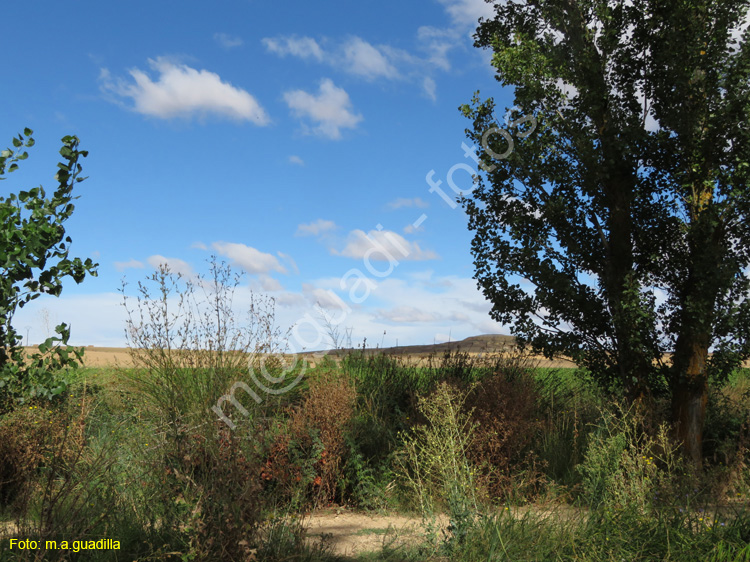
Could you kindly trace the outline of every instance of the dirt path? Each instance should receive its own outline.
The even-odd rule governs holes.
[[[385,543],[394,549],[400,545],[419,543],[425,530],[421,518],[396,515],[374,515],[352,512],[340,509],[330,509],[316,512],[303,519],[303,524],[307,531],[308,540],[312,543],[323,543],[330,546],[333,552],[338,555],[355,557],[366,552],[379,552]],[[449,520],[445,517],[439,517],[438,522],[441,528],[446,528]]]

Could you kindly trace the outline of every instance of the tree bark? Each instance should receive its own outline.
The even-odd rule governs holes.
[[[676,437],[686,457],[691,460],[696,468],[700,470],[702,463],[702,436],[708,396],[706,364],[708,353],[708,338],[704,333],[696,336],[686,336],[678,340],[673,360],[674,372],[672,383],[672,418]]]

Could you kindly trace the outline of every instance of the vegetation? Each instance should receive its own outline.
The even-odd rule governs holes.
[[[3,560],[112,560],[112,551],[9,550],[9,537],[51,541],[111,538],[121,541],[118,558],[145,560],[340,560],[324,537],[318,542],[305,536],[303,513],[326,506],[409,513],[425,521],[424,533],[404,542],[392,532],[384,532],[382,551],[361,556],[362,560],[696,560],[737,561],[748,560],[750,471],[749,433],[750,375],[740,370],[712,391],[704,436],[712,451],[700,476],[688,471],[666,426],[648,410],[626,405],[623,394],[605,392],[588,374],[570,369],[539,369],[523,354],[478,358],[460,352],[429,358],[419,366],[405,359],[355,350],[336,362],[329,360],[313,369],[298,365],[285,371],[267,355],[246,354],[254,369],[241,368],[227,347],[191,349],[195,329],[217,342],[225,327],[234,326],[234,334],[253,334],[248,349],[279,349],[278,341],[258,339],[258,333],[283,337],[279,330],[246,331],[249,326],[274,326],[272,307],[249,323],[235,323],[234,309],[227,305],[233,278],[227,266],[212,261],[213,278],[227,281],[221,287],[200,281],[190,288],[164,269],[150,279],[158,289],[137,303],[145,313],[130,324],[131,341],[150,342],[148,346],[131,348],[135,359],[146,357],[151,362],[127,369],[82,369],[74,373],[70,393],[54,403],[35,400],[0,416],[0,555]],[[298,383],[282,394],[264,393],[259,403],[247,392],[224,410],[234,429],[208,408],[237,380],[251,385],[261,362],[278,389]],[[167,320],[182,328],[156,346],[152,330]],[[195,297],[194,286],[207,287],[206,297],[180,310],[172,306]],[[190,316],[205,306],[221,315]],[[177,291],[164,300],[166,286]],[[200,352],[199,364],[187,359]]]
[[[43,294],[61,295],[63,278],[70,277],[79,284],[87,274],[96,276],[95,264],[89,259],[69,258],[71,238],[65,235],[64,223],[74,211],[72,190],[82,180],[79,159],[88,155],[86,151],[78,150],[79,140],[73,136],[65,136],[60,151],[64,161],[58,164],[55,179],[60,183],[51,198],[47,198],[45,191],[41,186],[0,198],[0,344],[0,414],[25,400],[41,397],[49,400],[65,392],[66,384],[62,372],[67,368],[76,366],[82,357],[83,350],[71,348],[67,344],[70,334],[68,326],[63,323],[55,328],[57,335],[46,340],[39,348],[39,352],[27,358],[21,345],[22,339],[11,324],[16,310]],[[29,157],[25,149],[34,146],[33,132],[29,128],[12,140],[13,147],[0,151],[0,180],[6,179],[4,174],[16,171],[20,162]]]
[[[478,284],[492,305],[493,319],[513,326],[513,333],[549,356],[560,354],[572,357],[605,385],[619,385],[631,400],[671,396],[671,419],[687,455],[700,466],[709,380],[722,380],[750,355],[750,279],[745,275],[750,264],[749,176],[750,136],[745,124],[750,113],[750,45],[744,23],[750,6],[748,0],[635,3],[607,0],[554,0],[542,2],[497,2],[495,18],[479,23],[475,45],[492,51],[497,80],[515,90],[514,108],[504,115],[515,138],[499,124],[494,101],[476,98],[461,110],[474,122],[467,135],[481,148],[478,162],[483,172],[470,196],[462,199],[475,235],[472,247]]]

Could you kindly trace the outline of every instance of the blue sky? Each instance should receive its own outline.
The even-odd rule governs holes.
[[[246,302],[250,290],[275,297],[280,327],[307,324],[291,347],[317,349],[327,347],[324,334],[317,338],[309,319],[318,317],[316,302],[328,308],[343,330],[351,328],[353,343],[403,345],[439,342],[487,333],[508,333],[488,316],[490,306],[475,286],[466,214],[444,200],[471,186],[463,143],[468,122],[457,110],[477,89],[503,107],[511,105],[511,92],[501,90],[491,71],[488,55],[471,46],[476,19],[491,12],[483,0],[268,2],[257,0],[117,2],[13,2],[4,7],[0,29],[5,51],[0,110],[3,147],[26,126],[34,129],[37,143],[22,168],[0,184],[0,196],[40,184],[51,190],[62,135],[76,134],[90,154],[83,162],[86,181],[78,185],[76,211],[67,224],[74,255],[99,262],[99,275],[77,286],[69,281],[59,299],[42,297],[16,314],[13,324],[33,344],[47,337],[47,324],[70,323],[74,345],[124,346],[125,314],[118,289],[124,278],[132,288],[164,261],[189,276],[206,271],[206,259],[213,253],[247,274],[237,303]],[[447,197],[443,197],[425,181],[430,171]]]

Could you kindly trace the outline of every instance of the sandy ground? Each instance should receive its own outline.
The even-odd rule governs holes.
[[[422,519],[396,515],[378,515],[352,512],[335,508],[327,510],[318,511],[303,520],[303,524],[307,531],[307,539],[312,544],[323,544],[329,546],[334,554],[355,557],[361,553],[382,551],[384,543],[393,549],[406,544],[416,544],[422,539],[425,529]],[[447,527],[449,521],[444,516],[437,521],[441,528]]]
[[[398,515],[380,515],[352,512],[338,507],[317,511],[304,519],[303,524],[307,531],[307,539],[312,544],[319,544],[321,540],[331,548],[332,552],[338,555],[354,557],[364,552],[380,552],[385,545],[392,549],[425,541],[426,524],[421,518]],[[577,520],[583,513],[581,509],[568,506],[560,505],[547,508],[536,506],[511,507],[508,514],[515,518],[522,518],[532,511],[535,516],[543,519],[550,516],[563,521]],[[442,514],[435,522],[439,531],[445,531],[449,524],[449,518]],[[442,538],[442,532],[437,538]]]

